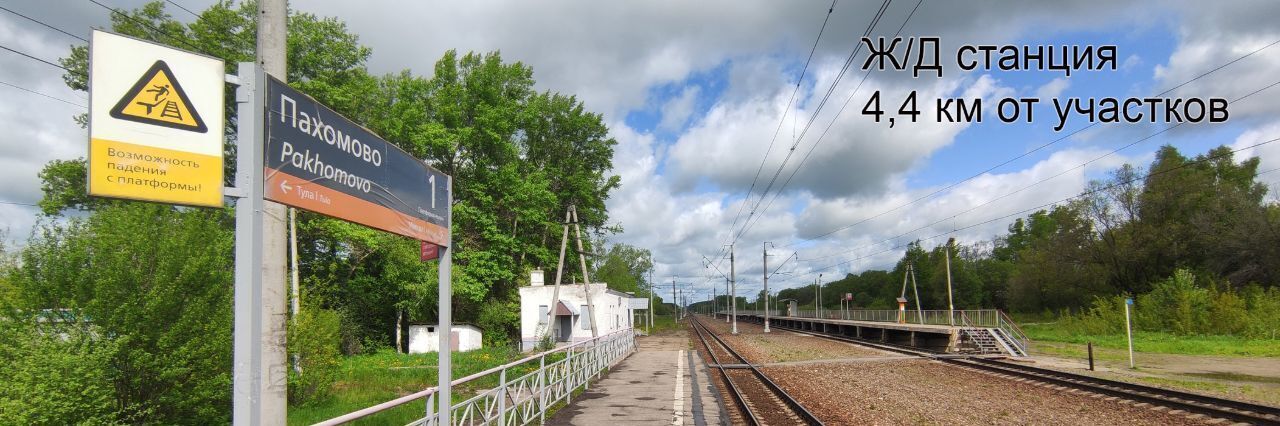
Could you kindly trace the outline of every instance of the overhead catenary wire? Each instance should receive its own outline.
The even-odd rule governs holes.
[[[1166,127],[1080,164],[1007,193],[959,212],[894,237],[871,244],[858,247],[838,253],[820,256],[805,259],[809,262],[834,257],[873,247],[928,228],[947,221],[954,221],[957,217],[971,212],[1000,200],[1016,194],[1081,168],[1165,133],[1185,124],[1185,122],[1179,122]],[[1229,101],[1233,103],[1246,99],[1264,91],[1280,85],[1280,81],[1276,81]]]
[[[1094,122],[1074,131],[1024,152],[1000,163],[989,167],[964,179],[950,184],[927,194],[871,216],[859,220],[851,224],[842,226],[819,235],[801,240],[788,244],[784,247],[792,246],[819,239],[870,221],[892,212],[899,210],[949,190],[1044,149],[1092,128],[1100,123]],[[1216,67],[1205,71],[1183,82],[1154,95],[1152,97],[1160,97],[1243,60],[1280,43],[1279,39],[1248,52]]]
[[[201,16],[180,4],[172,0],[165,0],[165,2],[178,8],[193,16],[194,17],[198,18]]]
[[[1149,172],[1139,177],[1117,182],[1087,190],[1079,194],[986,220],[928,237],[921,241],[927,241],[950,235],[955,232],[962,231],[1025,214],[1111,189],[1122,185],[1126,185],[1202,163],[1227,157],[1236,153],[1255,148],[1279,141],[1280,136],[1218,155],[1192,160],[1170,168]],[[811,270],[808,275],[822,271],[827,271],[836,267],[872,257],[906,247],[912,243],[897,245],[881,251],[843,261],[823,267]],[[909,235],[909,233],[904,233],[895,238]],[[1267,174],[1280,168],[1263,172]]]
[[[62,69],[69,72],[76,73],[76,72],[62,65],[46,60],[24,52],[8,47],[9,46],[0,45],[0,49],[6,50],[11,52],[25,57],[29,59],[37,61],[54,67]]]
[[[23,14],[0,5],[0,10],[2,10],[23,18],[63,34],[88,43],[88,40],[83,37],[73,34],[69,32]]]
[[[770,208],[813,152],[825,137],[853,98],[860,90],[869,76],[871,70],[867,69],[856,87],[852,90],[844,103],[812,145],[784,182],[774,194],[761,212],[766,211]],[[787,157],[779,167],[769,185],[771,188],[786,166],[786,160],[790,158],[798,146],[800,141],[807,133],[809,128],[817,118],[819,110],[824,106],[839,81],[851,64],[862,44],[860,42],[852,55],[851,55],[830,89],[792,147]],[[914,16],[924,0],[918,0],[916,5],[912,9],[892,37],[898,37]],[[752,213],[748,218],[741,231],[737,233],[735,238],[744,234],[753,224],[752,220],[758,223],[762,216],[755,216],[756,208],[753,208]],[[767,188],[756,206],[763,202],[768,190]],[[874,28],[870,28],[864,33],[864,37],[868,37]],[[881,18],[877,17],[875,23]],[[884,9],[879,14],[883,15]]]
[[[16,89],[57,101],[84,109],[87,109],[87,106],[83,105],[48,94],[23,87],[8,82],[0,81],[0,85],[8,86]]]
[[[852,65],[856,56],[862,51],[862,44],[859,40],[824,95],[815,108],[813,113],[802,131],[790,147],[787,154],[771,178],[769,183],[761,193],[761,197],[752,207],[747,217],[747,221],[743,226],[741,231],[733,230],[733,240],[735,241],[745,233],[763,201],[776,183],[779,177],[812,124],[821,112],[844,76]],[[869,36],[880,21],[892,0],[885,0],[863,33],[863,37]]]
[[[203,50],[190,42],[185,38],[185,34],[182,34],[182,37],[176,36],[153,25],[121,11],[117,9],[102,3],[97,0],[88,0],[88,1],[105,9],[116,15],[120,16],[134,23],[152,30],[158,36],[163,35],[198,52],[203,52]]]
[[[815,53],[829,20],[833,12],[838,0],[833,0],[825,17],[794,87],[774,134],[759,165],[752,182],[749,187],[743,202],[739,206],[739,208],[731,225],[731,229],[736,229],[737,223],[744,207],[749,200],[769,155],[777,139],[777,137],[787,116],[806,75],[809,66]]]

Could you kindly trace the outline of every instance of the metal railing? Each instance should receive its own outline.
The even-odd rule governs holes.
[[[999,328],[1016,341],[1023,351],[1026,351],[1029,340],[1023,331],[1000,309],[956,310],[951,315],[948,310],[908,310],[904,311],[894,310],[866,310],[856,309],[844,310],[823,308],[820,319],[846,320],[876,322],[900,322],[914,324],[993,328]],[[814,309],[802,310],[794,313],[793,317],[804,318],[820,318]],[[764,310],[739,310],[738,315],[763,315]],[[787,314],[786,310],[774,310],[769,311],[771,317],[783,317]],[[727,312],[721,311],[722,316]]]
[[[596,378],[635,350],[635,332],[627,329],[531,356],[458,379],[451,383],[456,390],[461,385],[494,375],[498,375],[498,386],[487,389],[461,402],[452,405],[450,417],[452,425],[523,425],[535,422],[544,423],[547,409],[562,401],[568,403],[577,388],[588,387],[591,379]],[[425,390],[315,424],[319,426],[339,425],[415,402],[424,402],[423,417],[408,425],[433,426],[438,424],[436,397],[436,388],[432,387]],[[508,378],[508,371],[537,361],[537,369],[514,378]]]

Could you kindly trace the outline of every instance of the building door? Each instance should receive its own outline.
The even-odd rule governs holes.
[[[570,341],[573,329],[572,326],[572,317],[567,315],[561,315],[556,317],[558,322],[559,336],[558,341],[561,341],[565,342]]]

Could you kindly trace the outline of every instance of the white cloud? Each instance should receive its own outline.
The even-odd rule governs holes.
[[[660,110],[662,118],[658,125],[658,129],[671,132],[682,130],[692,117],[698,98],[698,96],[701,91],[699,86],[687,86],[678,96],[668,99],[662,106]]]
[[[1058,98],[1066,89],[1070,87],[1070,82],[1066,78],[1058,77],[1038,88],[1035,96],[1043,101],[1051,99]]]

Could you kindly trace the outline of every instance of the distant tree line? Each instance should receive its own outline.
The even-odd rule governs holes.
[[[1232,150],[1224,146],[1190,159],[1171,146],[1159,148],[1151,165],[1144,171],[1128,164],[1112,172],[1107,179],[1091,182],[1082,198],[1014,220],[1005,233],[987,241],[963,243],[951,250],[951,271],[954,302],[957,309],[998,308],[1021,313],[1090,312],[1103,303],[1115,303],[1113,297],[1147,295],[1156,306],[1147,307],[1150,328],[1168,331],[1242,333],[1248,328],[1235,320],[1209,321],[1212,310],[1217,308],[1223,318],[1255,313],[1261,318],[1280,319],[1280,289],[1280,204],[1266,198],[1268,188],[1257,180],[1259,159],[1255,157],[1236,162]],[[903,257],[889,270],[871,270],[823,283],[823,309],[838,309],[840,294],[853,293],[855,308],[894,309],[909,265],[913,267],[923,309],[947,309],[945,245],[926,246],[920,241],[909,244]],[[816,292],[812,284],[780,291],[779,297],[812,307]],[[1177,325],[1158,320],[1175,298],[1186,313],[1166,315],[1190,318]],[[915,302],[909,282],[906,297]],[[1230,315],[1225,307],[1239,305]],[[1234,324],[1217,328],[1208,324]]]

